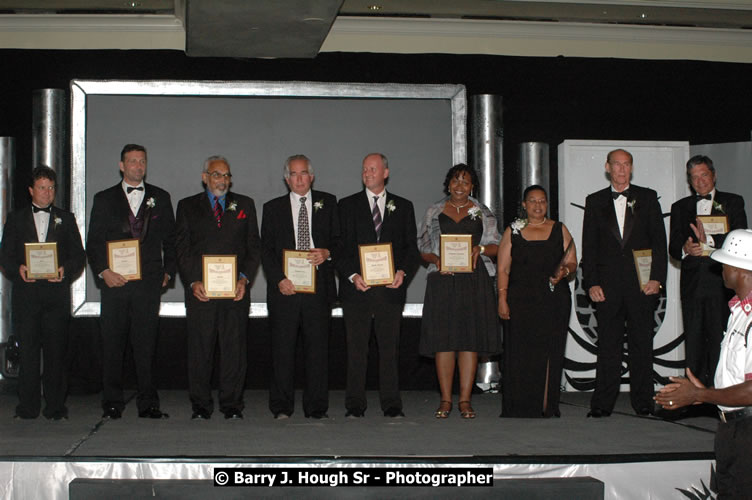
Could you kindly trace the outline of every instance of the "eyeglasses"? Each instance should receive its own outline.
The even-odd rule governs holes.
[[[216,171],[208,173],[208,174],[212,179],[217,180],[221,178],[227,180],[228,180],[232,177],[232,173],[220,173]]]

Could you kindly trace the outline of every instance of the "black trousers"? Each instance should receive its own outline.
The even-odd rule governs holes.
[[[292,415],[294,408],[294,390],[295,360],[297,338],[300,331],[303,344],[305,371],[305,382],[303,396],[303,409],[306,416],[316,412],[326,412],[328,408],[328,354],[331,308],[324,295],[297,294],[290,296],[276,296],[268,302],[270,315],[272,359],[273,370],[270,391],[269,408],[273,414],[282,413]]]
[[[18,383],[19,402],[15,413],[22,418],[36,418],[40,413],[42,396],[40,386],[43,390],[45,403],[44,416],[50,418],[67,416],[67,409],[65,405],[67,386],[66,356],[71,304],[68,284],[54,284],[43,282],[32,284],[14,284],[12,299],[13,325],[19,341],[20,367]],[[43,373],[40,375],[43,354]]]
[[[714,386],[714,377],[720,354],[720,346],[730,313],[727,297],[722,294],[711,296],[682,299],[682,311],[685,339],[685,353],[686,365],[705,386]]]
[[[748,417],[726,423],[719,423],[714,444],[716,460],[716,485],[715,489],[719,494],[717,499],[752,499],[752,452],[752,418]]]
[[[368,360],[369,343],[373,327],[378,349],[379,383],[381,409],[402,408],[402,402],[399,391],[399,350],[400,332],[403,304],[397,304],[373,302],[343,303],[343,312],[346,329],[347,355],[347,377],[345,406],[348,411],[365,411],[367,404],[365,390]]]
[[[653,408],[653,334],[654,314],[658,301],[658,295],[647,296],[639,292],[624,297],[612,291],[605,291],[606,301],[596,304],[598,343],[595,390],[591,399],[591,407],[608,411],[612,411],[619,393],[620,385],[624,338],[626,334],[629,373],[630,379],[630,400],[635,411],[645,408]]]
[[[200,409],[212,413],[214,406],[211,391],[211,379],[214,366],[215,348],[219,351],[219,407],[222,412],[232,409],[242,410],[244,408],[243,397],[247,364],[247,330],[250,307],[249,295],[247,292],[243,300],[236,302],[231,299],[214,299],[207,302],[201,302],[191,295],[186,297],[187,311],[187,350],[189,395],[194,411]]]
[[[137,405],[139,412],[152,407],[159,408],[159,400],[153,374],[153,368],[157,337],[159,329],[159,314],[161,287],[161,280],[145,279],[126,283],[123,287],[109,288],[103,284],[100,323],[103,353],[103,408],[114,407],[122,411],[124,407],[123,384],[123,362],[127,344],[130,339],[137,376]]]

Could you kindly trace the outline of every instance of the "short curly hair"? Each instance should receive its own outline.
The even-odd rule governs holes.
[[[475,196],[480,184],[478,176],[474,169],[466,164],[460,163],[450,168],[446,175],[444,182],[444,192],[446,195],[450,195],[449,187],[451,180],[457,177],[462,173],[466,173],[470,175],[470,179],[473,186],[471,193],[471,196]]]

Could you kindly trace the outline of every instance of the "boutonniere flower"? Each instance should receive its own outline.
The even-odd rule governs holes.
[[[521,230],[525,228],[528,224],[528,220],[527,219],[523,219],[517,218],[512,223],[510,227],[511,227],[513,234],[519,234]]]
[[[627,205],[630,209],[633,215],[634,215],[634,211],[636,203],[636,200],[634,199],[627,201]]]
[[[387,204],[386,203],[386,208],[389,213],[394,212],[392,211],[396,210],[396,205],[395,205],[393,200],[389,200]]]
[[[481,215],[481,211],[479,207],[478,206],[474,206],[468,210],[468,214],[471,218],[471,220],[475,220],[477,218]]]
[[[712,206],[714,210],[718,211],[723,214],[725,214],[725,211],[722,205],[723,204],[721,204],[714,200],[712,203]]]
[[[233,201],[228,205],[227,210],[228,211],[236,211],[237,207],[237,202]]]
[[[317,201],[316,201],[313,206],[314,206],[314,210],[315,212],[323,208],[324,204],[325,203],[321,200]]]
[[[155,199],[154,197],[150,197],[146,202],[147,207],[152,208],[154,208],[156,205]]]
[[[62,220],[61,218],[56,216],[54,219],[54,226],[57,227],[57,226],[62,224]]]

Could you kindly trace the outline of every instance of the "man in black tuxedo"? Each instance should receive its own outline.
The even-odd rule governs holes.
[[[117,184],[96,194],[94,198],[87,240],[87,254],[92,271],[102,280],[100,324],[103,352],[103,418],[120,419],[125,405],[123,393],[123,361],[128,340],[132,348],[138,384],[137,407],[140,418],[168,418],[161,410],[153,374],[153,367],[159,324],[160,297],[163,289],[175,274],[175,222],[170,195],[165,191],[144,181],[147,171],[147,152],[142,145],[128,144],[122,149],[119,167],[123,180]],[[138,239],[141,268],[141,280],[128,280],[108,267],[107,241]]]
[[[247,341],[246,337],[250,307],[250,294],[247,289],[257,270],[260,260],[260,242],[254,201],[249,197],[230,192],[232,174],[228,160],[220,156],[211,156],[205,161],[202,176],[205,191],[180,200],[177,210],[177,252],[179,269],[185,288],[187,316],[187,345],[189,392],[193,410],[192,419],[209,419],[213,411],[211,383],[215,346],[219,348],[219,407],[227,419],[242,419],[243,395],[247,362]],[[202,255],[235,255],[239,273],[233,299],[210,299],[203,282]]]
[[[710,259],[707,251],[721,247],[729,231],[748,227],[743,197],[733,194],[715,190],[716,175],[712,159],[706,156],[696,155],[687,162],[687,178],[694,194],[677,201],[672,205],[669,244],[669,254],[681,263],[680,287],[685,340],[685,352],[686,366],[705,386],[711,386],[720,353],[720,345],[729,315],[728,303],[734,292],[724,287],[721,264]],[[728,232],[721,234],[707,234],[698,216],[724,216],[728,218]]]
[[[40,379],[46,404],[43,413],[46,418],[56,420],[67,419],[68,413],[65,403],[67,386],[67,377],[65,362],[71,306],[70,284],[82,270],[85,264],[85,256],[74,214],[52,205],[56,188],[56,172],[45,165],[33,169],[29,188],[32,206],[12,212],[7,216],[0,246],[0,263],[7,277],[13,283],[11,296],[13,331],[19,337],[20,367],[18,385],[19,403],[16,409],[16,418],[31,419],[38,417],[41,407]],[[57,277],[48,279],[29,279],[27,273],[25,243],[56,242],[58,263]],[[40,378],[41,349],[44,351],[44,371]]]
[[[407,278],[411,278],[418,266],[417,233],[412,202],[386,191],[385,186],[389,174],[388,159],[381,153],[371,153],[364,158],[362,166],[362,181],[366,189],[339,201],[342,237],[342,255],[334,262],[339,275],[347,343],[347,381],[345,406],[349,417],[363,417],[367,406],[365,390],[369,342],[373,327],[378,348],[380,397],[381,408],[387,417],[404,417],[398,383],[399,338],[402,313],[406,299]],[[392,284],[384,286],[368,286],[362,278],[358,245],[391,242],[395,273]]]
[[[327,418],[328,402],[328,341],[332,303],[337,299],[332,260],[336,258],[340,234],[336,197],[328,193],[310,190],[315,176],[310,160],[305,155],[294,155],[285,160],[284,177],[290,190],[289,194],[270,201],[264,205],[261,230],[263,266],[267,281],[267,298],[272,338],[272,362],[273,368],[269,406],[276,419],[288,418],[293,412],[296,340],[301,330],[305,363],[305,387],[303,395],[304,416],[316,419]],[[308,261],[316,267],[315,294],[297,292],[291,280],[284,273],[283,253],[285,249],[309,252]]]
[[[628,347],[631,404],[639,416],[651,414],[653,406],[653,317],[667,272],[666,238],[661,209],[655,191],[630,184],[633,164],[632,154],[624,150],[618,149],[608,153],[605,168],[612,185],[587,197],[583,225],[583,286],[595,304],[598,336],[595,390],[592,397],[589,417],[605,417],[611,414],[619,392],[624,336],[626,331]],[[637,250],[652,250],[652,260],[649,279],[641,288],[632,252]]]

